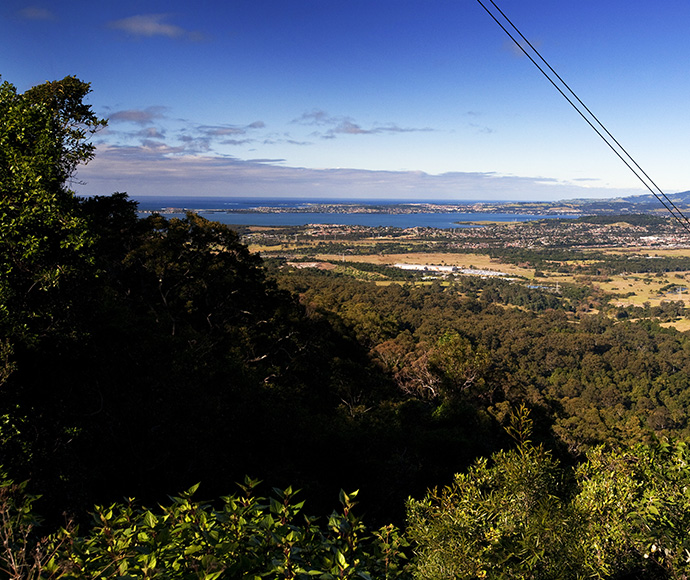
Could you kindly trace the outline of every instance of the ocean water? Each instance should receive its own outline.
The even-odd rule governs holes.
[[[400,228],[425,227],[444,229],[475,226],[457,223],[472,221],[528,221],[545,218],[541,215],[528,214],[441,212],[401,214],[371,213],[345,213],[289,212],[290,208],[301,208],[311,204],[328,204],[389,205],[415,203],[409,200],[359,200],[260,198],[176,197],[161,197],[133,198],[138,202],[140,212],[151,212],[175,208],[181,211],[171,215],[182,217],[186,211],[193,211],[208,219],[230,225],[285,226],[299,226],[313,224],[357,225],[373,227],[396,227]],[[256,207],[280,207],[287,211],[279,213],[251,212]],[[425,201],[423,203],[454,204],[470,205],[478,202],[474,201]],[[554,216],[547,217],[573,218],[573,215]],[[242,210],[244,213],[233,213],[227,210]]]

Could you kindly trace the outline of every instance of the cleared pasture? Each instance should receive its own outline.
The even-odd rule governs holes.
[[[437,253],[399,253],[391,254],[354,255],[346,255],[324,254],[316,256],[320,260],[372,263],[382,265],[391,265],[399,263],[418,265],[455,266],[459,268],[468,268],[486,270],[492,270],[506,274],[512,277],[532,278],[535,270],[523,268],[512,264],[503,263],[485,254]]]

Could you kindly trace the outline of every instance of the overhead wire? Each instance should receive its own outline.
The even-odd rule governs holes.
[[[515,32],[523,42],[519,41],[500,19],[492,12],[482,0],[476,0],[487,13],[562,96],[577,112],[637,178],[654,196],[688,233],[690,233],[690,221],[676,205],[648,175],[591,110],[584,103],[571,88],[550,65],[540,53],[501,9],[494,0],[488,0],[504,20]],[[532,51],[543,65],[539,64],[535,58],[527,49],[525,45]]]

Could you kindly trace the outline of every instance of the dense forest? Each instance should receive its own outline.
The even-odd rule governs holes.
[[[332,273],[299,269],[252,254],[232,229],[192,214],[177,220],[154,214],[142,220],[126,193],[80,198],[67,188],[70,176],[96,153],[88,137],[105,125],[84,102],[90,85],[70,76],[20,93],[6,81],[0,91],[0,578],[686,578],[690,559],[690,470],[688,466],[690,343],[687,335],[658,324],[663,317],[685,315],[681,305],[639,320],[633,310],[616,316],[588,313],[600,296],[572,287],[558,295],[497,280],[464,279],[450,284],[420,284],[405,279],[383,286]]]

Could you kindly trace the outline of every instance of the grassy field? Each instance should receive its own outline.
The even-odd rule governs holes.
[[[321,260],[363,262],[384,265],[391,265],[400,263],[418,265],[425,265],[456,266],[460,268],[467,268],[498,271],[514,277],[532,278],[535,270],[522,268],[511,264],[506,264],[493,259],[489,255],[477,254],[442,253],[401,253],[399,254],[379,254],[348,256],[325,254],[316,257]]]
[[[611,303],[618,306],[642,306],[646,303],[656,307],[664,301],[683,301],[690,309],[690,293],[686,291],[680,294],[670,286],[690,287],[690,272],[649,273],[602,276],[587,276],[566,274],[542,268],[538,283],[549,286],[567,283],[592,286],[612,297]],[[349,271],[348,262],[363,262],[381,265],[399,264],[453,266],[464,269],[490,270],[502,273],[510,277],[535,280],[535,269],[502,262],[486,254],[476,253],[427,252],[423,253],[407,252],[403,249],[420,242],[403,238],[386,240],[399,242],[402,251],[398,253],[386,253],[374,252],[355,255],[342,254],[320,254],[309,258],[318,261],[326,261],[336,263],[339,271]],[[645,247],[632,247],[608,248],[592,248],[592,251],[621,255],[656,256],[690,256],[690,249],[664,249]],[[268,247],[250,246],[251,251],[274,253],[284,251],[299,256],[300,250],[312,247],[314,242],[300,242]],[[361,250],[382,240],[384,236],[347,242]],[[690,330],[690,320],[683,319],[671,324],[680,330]],[[381,284],[390,283],[378,275],[367,274],[365,278]],[[587,261],[576,260],[576,264],[583,264]],[[361,272],[354,277],[363,277]],[[433,241],[427,240],[427,247]]]
[[[550,285],[569,283],[593,286],[613,296],[613,304],[620,306],[643,306],[646,302],[655,307],[663,301],[673,301],[682,300],[690,308],[690,293],[666,292],[661,290],[672,283],[681,286],[690,285],[690,272],[677,272],[665,273],[660,276],[656,274],[635,274],[615,275],[604,278],[576,276],[554,272],[543,271],[544,276],[539,278],[539,283]],[[498,271],[512,277],[521,277],[527,279],[534,279],[534,270],[500,262],[487,255],[477,254],[439,253],[402,253],[398,254],[378,254],[351,256],[325,254],[317,256],[318,260],[345,262],[364,262],[382,265],[390,265],[398,263],[440,265]],[[690,255],[690,250],[655,250],[653,255]],[[629,248],[610,250],[615,253],[633,253]],[[675,325],[680,328],[684,323],[690,330],[690,321],[684,321]]]

